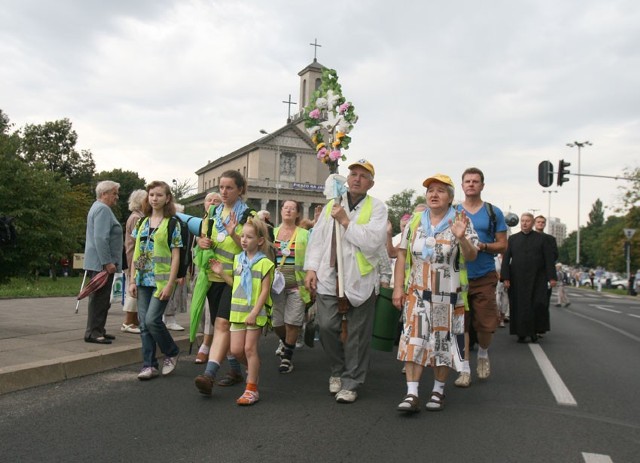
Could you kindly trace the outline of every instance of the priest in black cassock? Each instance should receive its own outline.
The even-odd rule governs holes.
[[[509,292],[510,312],[510,334],[518,335],[518,342],[525,342],[526,337],[530,337],[532,342],[536,342],[538,338],[537,333],[543,333],[549,330],[550,326],[547,301],[548,301],[547,289],[549,284],[553,287],[556,283],[556,274],[554,266],[554,256],[543,235],[533,231],[534,217],[529,213],[523,213],[520,222],[521,231],[509,237],[507,250],[505,254],[501,271],[501,278]]]

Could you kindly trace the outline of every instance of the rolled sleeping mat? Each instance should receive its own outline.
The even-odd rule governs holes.
[[[191,234],[196,236],[200,236],[201,225],[203,219],[200,217],[196,217],[181,213],[177,212],[176,215],[179,219],[186,223]]]

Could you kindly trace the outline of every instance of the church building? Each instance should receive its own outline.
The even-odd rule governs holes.
[[[248,205],[257,211],[266,210],[270,212],[272,223],[280,224],[279,210],[283,200],[292,199],[299,202],[303,207],[302,218],[313,218],[315,206],[325,204],[326,200],[323,194],[325,181],[329,174],[329,169],[317,160],[315,147],[304,127],[304,107],[308,105],[313,94],[320,85],[323,67],[314,57],[314,61],[298,73],[300,79],[299,110],[294,116],[287,119],[287,124],[271,133],[261,130],[264,136],[234,151],[208,163],[197,171],[197,194],[190,198],[189,206],[202,205],[206,194],[213,191],[218,191],[219,177],[226,170],[236,170],[244,176],[248,184],[248,190],[244,198]]]

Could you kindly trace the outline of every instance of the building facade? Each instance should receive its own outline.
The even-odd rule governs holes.
[[[566,238],[566,225],[561,222],[559,218],[549,217],[547,225],[547,233],[555,237],[558,247],[562,246],[563,243]]]
[[[315,205],[325,205],[326,201],[323,192],[325,182],[329,174],[328,168],[317,160],[315,147],[304,127],[303,113],[313,94],[320,85],[323,66],[315,60],[298,73],[300,79],[299,112],[288,119],[286,125],[270,133],[263,131],[264,136],[236,150],[213,161],[196,171],[198,178],[197,187],[198,193],[189,199],[189,206],[202,205],[207,193],[217,191],[220,177],[223,172],[229,170],[237,170],[247,179],[248,189],[245,199],[248,205],[256,210],[266,210],[270,212],[272,220],[276,224],[280,222],[279,210],[283,201],[289,199],[297,200],[303,207],[303,218],[313,218]]]

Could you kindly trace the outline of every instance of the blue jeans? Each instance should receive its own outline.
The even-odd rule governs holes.
[[[156,356],[156,343],[163,354],[168,357],[173,357],[179,354],[179,349],[166,327],[162,319],[168,301],[162,301],[152,295],[156,289],[155,287],[137,286],[138,298],[137,297],[139,325],[142,344],[143,367],[158,367],[158,362]]]

